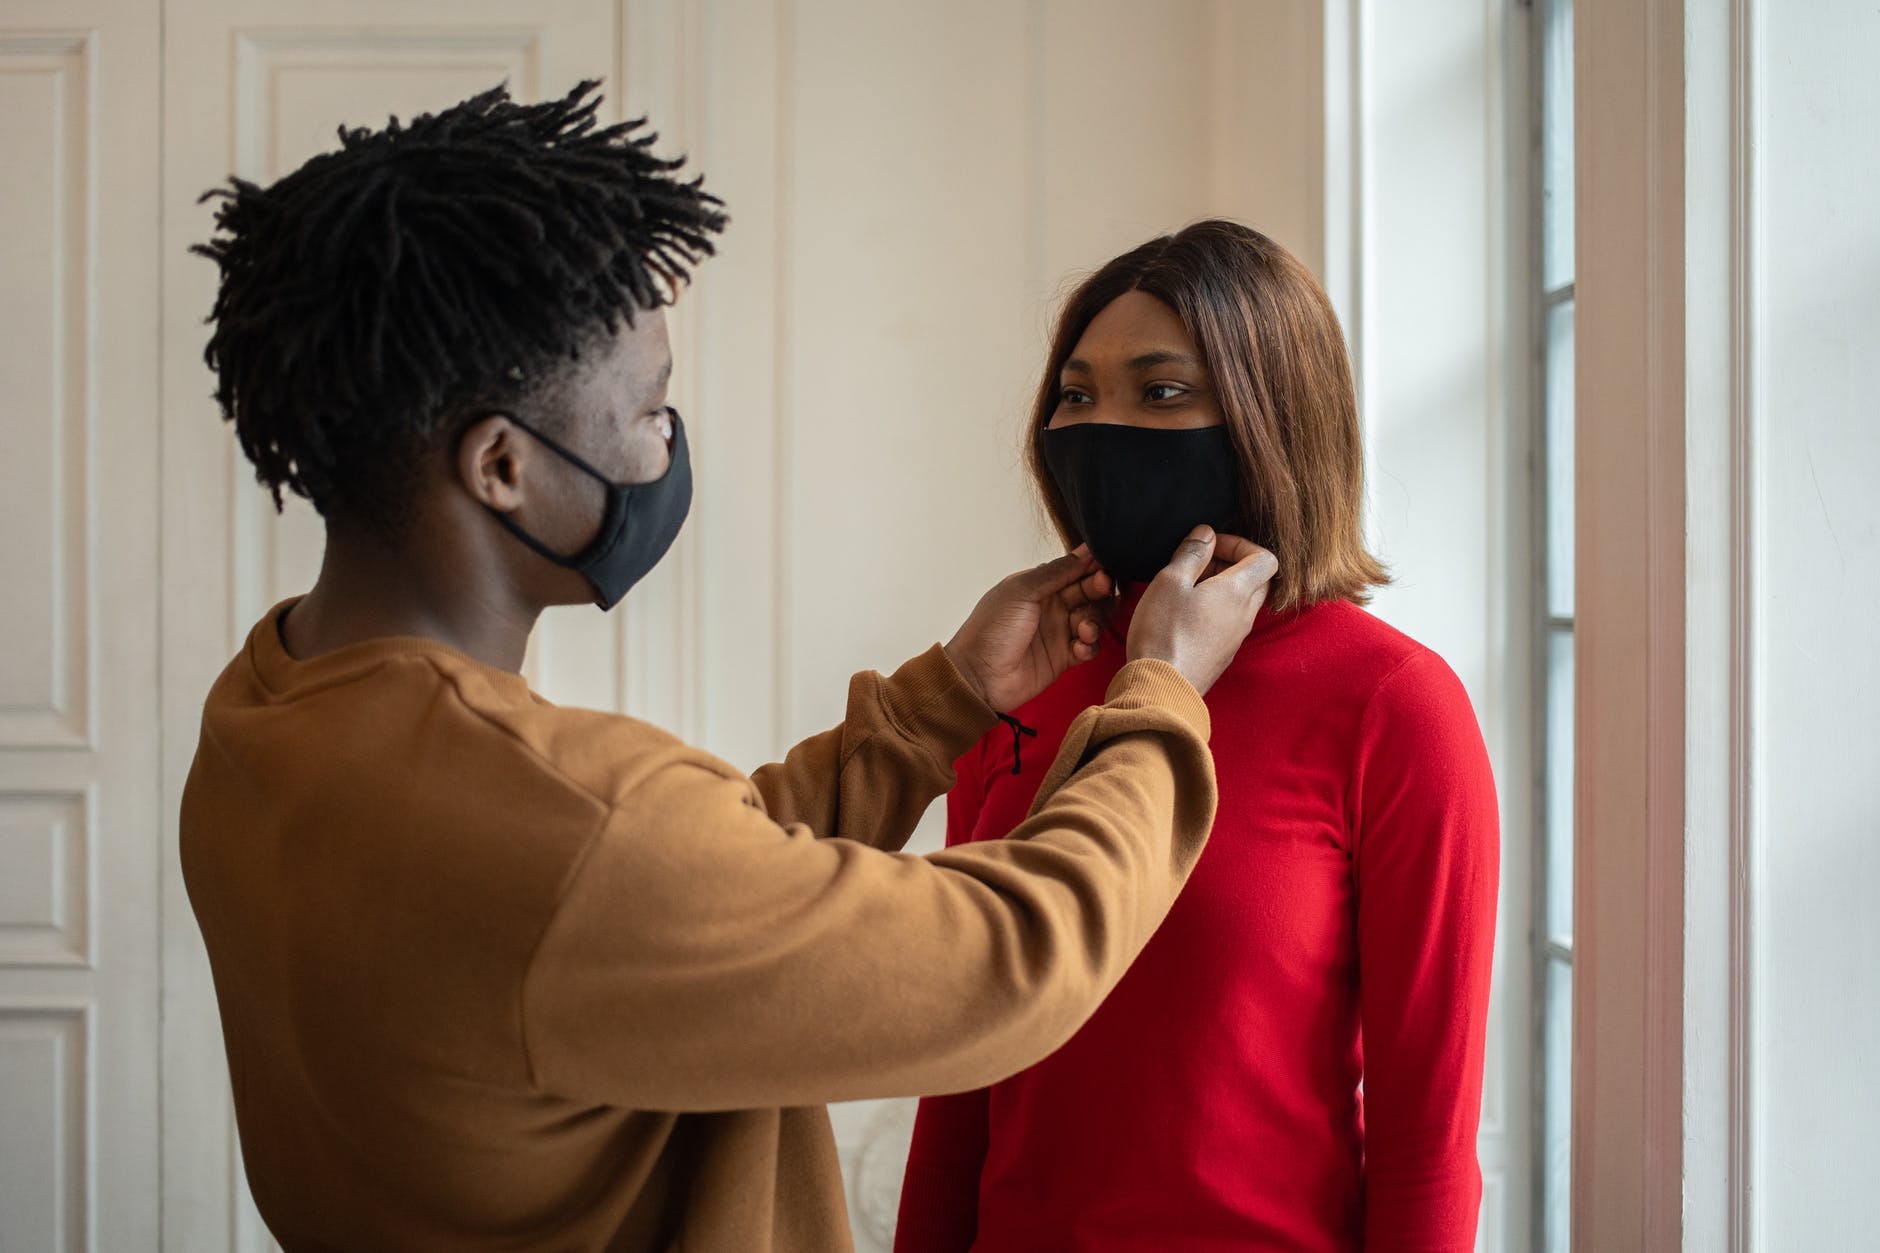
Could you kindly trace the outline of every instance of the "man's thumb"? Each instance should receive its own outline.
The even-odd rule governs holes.
[[[1178,578],[1185,584],[1191,586],[1201,579],[1215,550],[1216,544],[1216,534],[1210,526],[1202,525],[1197,527],[1182,541],[1164,572]]]

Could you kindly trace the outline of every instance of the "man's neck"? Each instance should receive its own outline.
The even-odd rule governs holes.
[[[500,580],[475,577],[441,553],[428,561],[423,553],[397,548],[366,536],[330,532],[319,580],[280,623],[283,645],[291,656],[304,660],[346,646],[389,636],[413,636],[437,640],[487,665],[518,673],[540,608],[526,604],[499,586]]]

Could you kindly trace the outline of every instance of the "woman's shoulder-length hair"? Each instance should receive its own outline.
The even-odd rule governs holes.
[[[1236,452],[1251,539],[1273,552],[1279,564],[1270,599],[1281,612],[1332,598],[1366,604],[1372,588],[1389,582],[1387,569],[1365,546],[1362,531],[1363,463],[1361,436],[1349,356],[1335,312],[1317,279],[1289,251],[1256,230],[1225,220],[1207,220],[1155,239],[1109,262],[1074,289],[1060,315],[1034,405],[1026,459],[1048,514],[1068,546],[1080,540],[1043,457],[1043,430],[1057,408],[1060,372],[1090,322],[1116,297],[1136,289],[1159,299],[1176,311],[1201,352]]]

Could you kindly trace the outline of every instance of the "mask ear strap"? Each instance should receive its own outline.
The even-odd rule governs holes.
[[[528,433],[534,438],[562,458],[592,477],[610,486],[615,485],[613,480],[582,457],[511,412],[502,410],[491,410],[491,416],[501,416]]]
[[[505,512],[489,507],[490,512],[503,527],[541,557],[564,568],[579,569],[579,564],[575,559],[555,551],[523,528]],[[503,417],[532,436],[552,451],[588,474],[611,486],[611,481],[584,460],[513,413],[505,410],[491,410],[489,415]]]
[[[579,569],[579,563],[575,559],[556,552],[525,530],[507,514],[493,508],[489,510],[501,525],[540,556],[564,568]]]

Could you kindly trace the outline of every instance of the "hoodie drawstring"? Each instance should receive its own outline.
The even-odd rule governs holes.
[[[1034,729],[1026,726],[1014,716],[1004,713],[997,713],[996,717],[1011,729],[1013,736],[1014,761],[1011,774],[1018,775],[1022,773],[1021,753],[1023,737],[1036,737],[1039,733]]]

